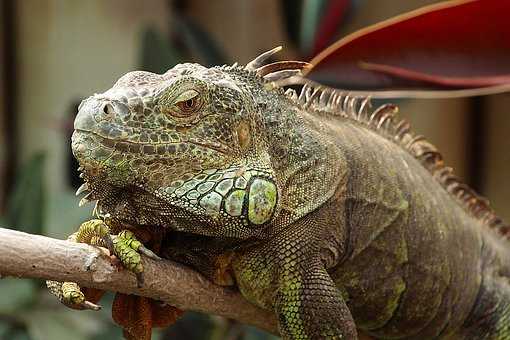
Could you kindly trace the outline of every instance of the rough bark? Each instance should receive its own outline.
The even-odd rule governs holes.
[[[143,257],[144,275],[145,281],[143,287],[137,288],[136,277],[126,270],[118,270],[118,266],[114,265],[106,250],[81,243],[76,243],[0,228],[0,275],[5,276],[12,276],[20,278],[34,278],[76,282],[83,286],[144,296],[163,301],[184,310],[190,310],[219,315],[252,325],[276,334],[276,320],[272,314],[249,303],[236,291],[215,285],[197,273],[188,268],[168,260],[156,261]]]

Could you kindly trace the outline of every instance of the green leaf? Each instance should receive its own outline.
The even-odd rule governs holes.
[[[305,0],[303,3],[303,7],[301,20],[300,33],[300,45],[301,49],[304,54],[308,54],[312,51],[317,28],[321,17],[321,13],[326,3],[326,0]]]
[[[4,217],[5,226],[30,233],[39,234],[43,231],[44,217],[46,193],[44,186],[44,166],[46,158],[45,154],[41,152],[34,155],[21,170],[17,178],[13,191],[7,204],[6,213]]]
[[[22,328],[11,328],[4,333],[6,334],[0,333],[0,339],[19,340],[32,340],[28,333],[27,333],[26,329]]]
[[[6,335],[10,328],[10,324],[4,321],[0,321],[0,339],[4,339]]]

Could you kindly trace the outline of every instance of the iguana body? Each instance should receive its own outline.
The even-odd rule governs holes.
[[[180,64],[162,75],[145,72],[127,73],[107,92],[92,96],[81,104],[72,141],[73,151],[83,169],[90,200],[98,200],[97,214],[115,224],[154,231],[162,241],[160,254],[186,262],[214,280],[213,268],[221,258],[229,258],[236,285],[249,301],[275,312],[282,337],[289,339],[356,339],[356,327],[376,338],[411,338],[510,339],[509,246],[498,232],[506,228],[483,201],[453,177],[432,145],[410,133],[406,125],[397,122],[389,105],[370,112],[366,101],[345,97],[332,90],[305,87],[298,98],[291,90],[286,93],[277,85],[304,65],[294,62],[259,65],[266,55],[245,66],[206,68],[196,64]]]

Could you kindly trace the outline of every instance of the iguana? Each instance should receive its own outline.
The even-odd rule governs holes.
[[[129,270],[142,274],[138,250],[156,257],[136,240],[137,233],[146,232],[145,242],[160,256],[179,260],[213,279],[219,279],[214,269],[219,261],[227,261],[232,281],[248,301],[274,312],[283,339],[357,339],[357,328],[374,338],[425,339],[510,339],[510,247],[506,239],[510,227],[494,214],[487,202],[453,175],[434,146],[411,131],[408,123],[396,117],[396,107],[389,104],[371,110],[369,98],[356,98],[326,86],[304,85],[300,92],[280,85],[307,67],[306,63],[290,61],[265,63],[278,48],[265,53],[247,64],[207,68],[193,63],[179,64],[162,75],[140,71],[126,73],[110,90],[82,101],[73,127],[72,150],[80,164],[85,184],[78,192],[88,192],[84,200],[94,200],[100,221],[83,225],[74,240],[110,246]],[[50,282],[51,289],[68,305],[83,308],[86,301],[76,284]],[[126,228],[112,242],[108,235]]]

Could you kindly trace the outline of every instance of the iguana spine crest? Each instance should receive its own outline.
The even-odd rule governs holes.
[[[491,208],[488,200],[477,193],[453,173],[453,169],[445,164],[442,155],[434,145],[427,141],[425,137],[414,133],[408,121],[398,117],[398,107],[393,104],[384,104],[373,110],[370,97],[351,96],[348,92],[327,87],[305,78],[289,73],[284,75],[282,66],[289,66],[288,71],[310,68],[310,64],[285,61],[259,67],[257,71],[265,69],[274,73],[265,72],[257,74],[276,88],[294,84],[304,84],[298,95],[294,89],[288,89],[285,93],[299,109],[311,111],[316,114],[337,115],[357,122],[399,145],[420,162],[442,186],[448,193],[452,195],[467,212],[487,226],[495,230],[506,239],[510,239],[510,225],[504,222]],[[275,72],[283,76],[274,78]]]

